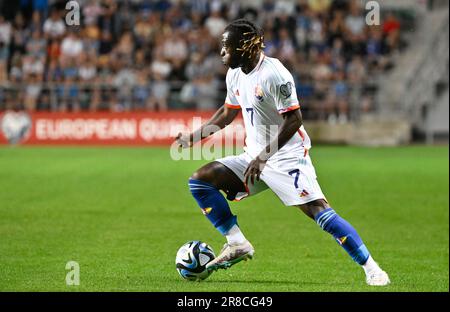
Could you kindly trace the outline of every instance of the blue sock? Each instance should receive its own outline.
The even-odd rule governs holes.
[[[189,179],[189,187],[192,194],[205,215],[222,235],[226,235],[231,228],[233,226],[237,224],[237,217],[232,214],[227,201],[217,188],[210,184],[199,180]]]
[[[315,216],[316,223],[325,231],[331,234],[336,240],[346,251],[352,258],[356,262],[361,265],[365,264],[370,255],[368,250],[362,241],[355,229],[345,220],[338,215],[331,207],[322,211]]]

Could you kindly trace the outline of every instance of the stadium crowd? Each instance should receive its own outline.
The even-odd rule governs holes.
[[[226,69],[220,61],[220,35],[229,21],[242,17],[256,21],[264,30],[265,55],[279,58],[293,73],[304,111],[312,118],[346,122],[352,112],[365,112],[373,109],[373,95],[376,90],[375,77],[392,66],[391,56],[401,49],[401,24],[393,14],[384,14],[380,26],[366,26],[365,13],[360,1],[330,0],[309,0],[287,1],[264,0],[256,2],[209,0],[122,0],[78,0],[80,8],[80,26],[66,24],[66,1],[38,0],[22,0],[0,4],[0,111],[20,105],[25,109],[51,111],[108,110],[113,111],[187,109],[212,110],[222,105],[225,95],[225,82]]]

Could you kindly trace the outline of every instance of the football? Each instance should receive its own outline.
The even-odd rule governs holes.
[[[192,281],[200,281],[205,279],[212,273],[206,269],[206,265],[215,258],[214,250],[207,244],[203,242],[199,241],[190,241],[181,246],[177,253],[175,263],[176,261],[176,268],[181,277],[187,280]]]

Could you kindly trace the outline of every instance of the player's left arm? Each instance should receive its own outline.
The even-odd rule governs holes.
[[[255,177],[257,181],[259,181],[261,173],[268,159],[272,156],[279,150],[295,135],[302,124],[302,117],[300,109],[296,107],[296,109],[288,111],[282,114],[283,118],[283,122],[281,125],[278,135],[255,159],[251,161],[244,174],[245,176],[245,183],[247,184],[249,178],[252,184],[254,184]]]

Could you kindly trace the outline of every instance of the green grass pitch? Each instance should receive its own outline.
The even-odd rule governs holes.
[[[216,272],[203,282],[189,282],[179,278],[174,262],[176,251],[185,241],[197,239],[208,243],[219,253],[224,240],[202,214],[188,191],[187,180],[191,173],[206,161],[171,161],[167,148],[0,147],[0,291],[449,291],[449,146],[433,147],[370,148],[318,146],[312,149],[311,154],[322,188],[336,211],[355,226],[375,258],[390,275],[392,284],[384,288],[371,288],[365,285],[363,272],[328,235],[296,208],[283,206],[277,197],[269,191],[231,205],[245,234],[255,246],[255,259],[237,264],[229,270]],[[67,286],[65,265],[72,259],[80,264],[80,286]]]

